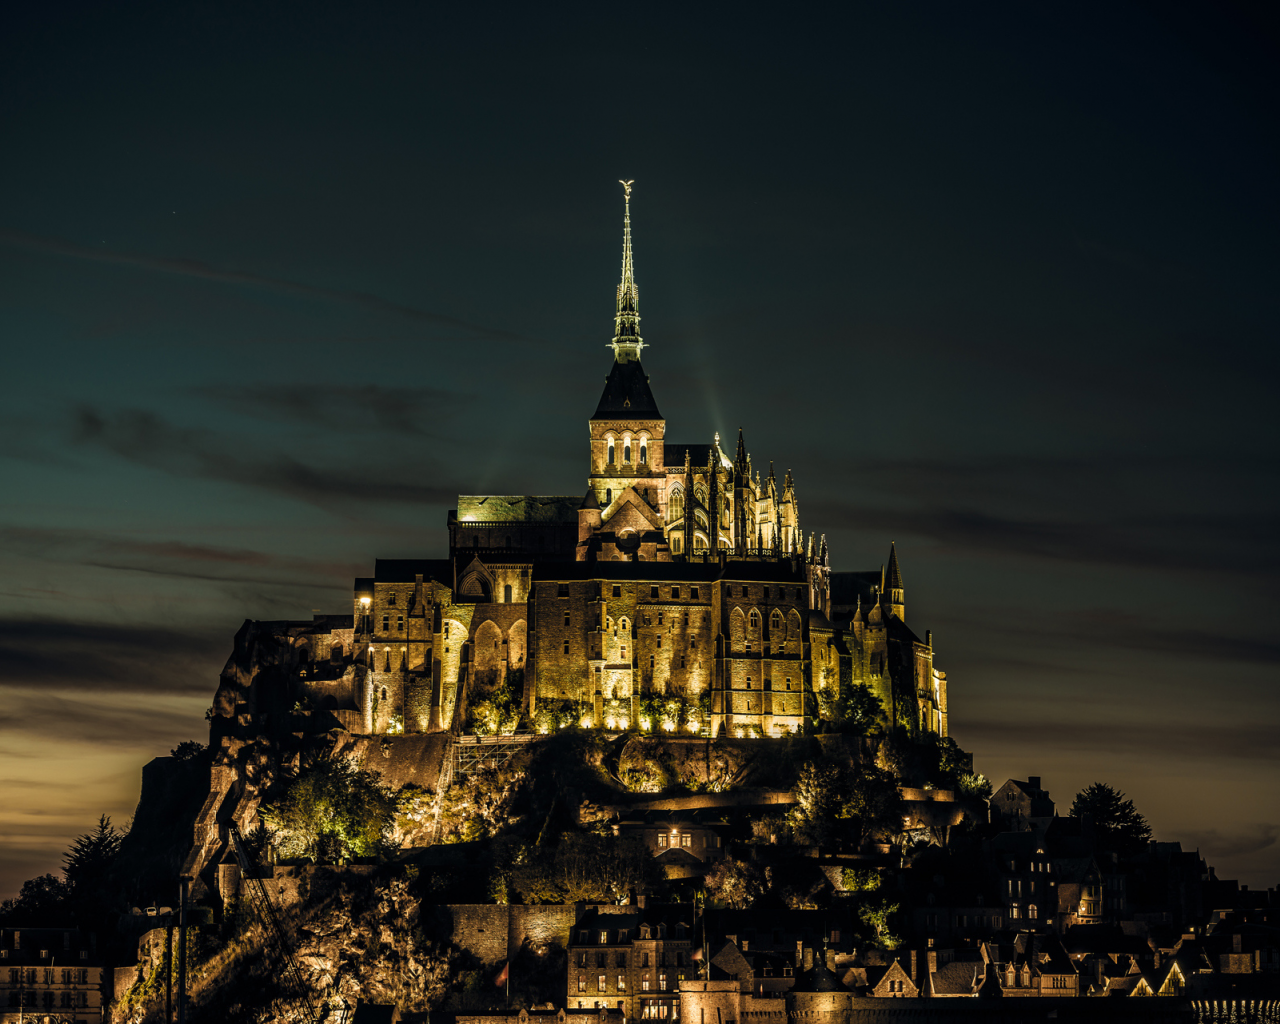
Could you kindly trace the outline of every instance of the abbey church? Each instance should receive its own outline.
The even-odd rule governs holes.
[[[703,443],[671,442],[644,364],[629,212],[630,184],[626,182],[622,269],[616,297],[612,365],[590,419],[585,490],[573,495],[462,495],[448,518],[449,558],[436,560],[377,560],[373,577],[355,580],[352,617],[322,616],[299,639],[300,672],[311,701],[348,712],[354,732],[454,732],[471,727],[471,708],[500,685],[517,692],[525,725],[544,729],[568,722],[606,729],[651,728],[719,734],[776,736],[809,731],[835,696],[866,686],[881,700],[885,718],[914,729],[947,735],[946,675],[934,667],[930,633],[921,638],[907,626],[903,578],[892,546],[886,566],[871,572],[832,572],[826,539],[802,531],[795,481],[753,463],[742,434],[725,445],[718,434]],[[656,696],[680,711],[651,721]]]

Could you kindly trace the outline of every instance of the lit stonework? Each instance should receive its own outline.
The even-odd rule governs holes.
[[[356,580],[351,628],[319,629],[305,641],[316,698],[354,705],[363,732],[450,732],[465,728],[475,704],[505,681],[517,691],[530,728],[568,721],[599,727],[778,736],[810,729],[819,713],[819,694],[866,686],[881,699],[888,717],[914,728],[947,734],[946,678],[933,664],[930,633],[922,641],[905,624],[905,592],[895,550],[877,573],[832,573],[825,539],[801,531],[796,487],[789,470],[779,486],[771,463],[764,476],[754,465],[740,430],[731,452],[716,434],[709,443],[671,443],[643,366],[629,205],[632,183],[626,182],[622,278],[617,290],[612,365],[588,428],[587,486],[582,496],[462,495],[448,519],[450,554],[445,560],[379,560],[372,577]]]

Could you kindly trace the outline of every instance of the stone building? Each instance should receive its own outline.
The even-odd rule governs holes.
[[[528,718],[550,729],[568,719],[603,728],[648,727],[739,735],[779,735],[806,731],[825,702],[818,697],[859,685],[878,695],[888,718],[912,728],[947,735],[946,675],[934,666],[931,634],[921,639],[905,623],[905,591],[896,549],[878,572],[832,572],[826,539],[801,530],[796,481],[752,458],[741,430],[734,444],[672,442],[643,363],[627,186],[621,283],[617,287],[611,367],[588,427],[585,491],[572,495],[462,495],[448,518],[449,558],[434,560],[378,560],[372,576],[355,580],[351,618],[327,617],[297,643],[300,669],[315,697],[354,717],[354,730],[378,733],[456,731],[467,727],[470,707],[499,684],[511,683]]]
[[[48,1016],[76,1024],[100,1021],[102,1014],[102,961],[97,955],[95,939],[72,928],[0,929],[0,1021],[36,1020]]]

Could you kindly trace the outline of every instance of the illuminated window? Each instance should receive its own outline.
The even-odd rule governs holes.
[[[658,843],[659,847],[663,848],[667,848],[667,840],[668,838],[666,832],[660,832],[658,835]]]
[[[642,440],[640,445],[639,454],[639,462],[643,465],[647,464],[647,444]]]
[[[616,988],[617,992],[622,993],[626,991],[626,976],[620,973],[617,977],[617,983]]]
[[[613,439],[611,437],[608,441],[607,456],[607,465],[615,465],[615,447]]]
[[[586,975],[580,975],[578,979],[578,992],[586,992]]]

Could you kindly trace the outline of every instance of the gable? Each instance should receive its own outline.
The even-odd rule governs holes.
[[[616,496],[603,518],[613,532],[620,533],[629,530],[642,533],[652,530],[661,530],[664,524],[660,515],[648,506],[632,487],[628,487]]]

